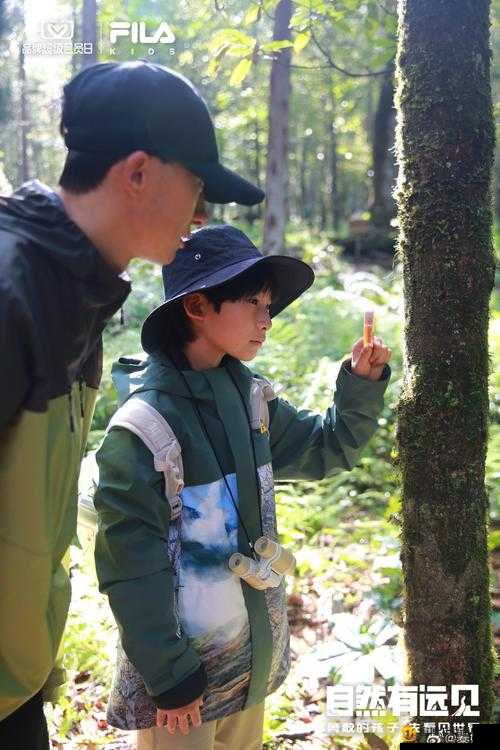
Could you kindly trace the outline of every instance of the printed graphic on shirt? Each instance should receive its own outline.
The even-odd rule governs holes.
[[[250,632],[248,618],[240,581],[233,575],[228,566],[229,557],[238,549],[238,517],[228,486],[236,503],[238,499],[236,475],[232,474],[213,483],[185,488],[181,494],[183,505],[180,533],[180,552],[177,572],[178,580],[178,610],[181,626],[191,640],[205,667],[209,679],[202,714],[205,721],[213,719],[213,709],[227,713],[239,710],[243,705],[250,678],[251,658]]]
[[[199,655],[207,674],[208,682],[201,711],[203,722],[220,719],[244,708],[251,676],[252,646],[249,623],[240,580],[233,575],[228,566],[229,556],[238,549],[238,517],[225,481],[221,480],[205,485],[185,487],[181,494],[183,505],[181,521],[169,527],[168,554],[175,575],[177,592],[177,610],[180,626]],[[138,729],[153,726],[156,718],[155,704],[147,694],[141,679],[120,648],[117,674],[108,709],[108,723],[126,729]],[[281,685],[289,670],[289,635],[287,618],[285,583],[264,592],[272,630],[273,652],[267,690],[267,695]],[[272,467],[268,464],[259,468],[264,534],[277,541],[276,519]],[[238,504],[236,475],[225,476],[234,498]]]
[[[202,639],[200,643],[211,643],[214,648],[231,641],[240,634],[248,622],[248,618],[240,583],[228,567],[228,559],[238,548],[238,518],[228,487],[237,503],[238,497],[235,473],[209,484],[184,488],[181,495],[183,505],[180,535],[181,552],[178,573],[178,598],[180,619],[186,633],[190,638]]]

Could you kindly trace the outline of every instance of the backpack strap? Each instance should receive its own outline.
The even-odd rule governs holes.
[[[181,448],[172,428],[159,411],[138,397],[134,397],[127,400],[114,414],[108,425],[107,432],[114,427],[121,427],[127,429],[137,435],[144,443],[154,456],[154,466],[156,470],[163,472],[165,480],[165,495],[170,505],[172,522],[181,516],[182,504],[180,494],[184,486],[184,475]]]
[[[263,433],[267,432],[269,427],[269,413],[268,402],[276,398],[277,396],[270,382],[266,379],[262,377],[254,377],[251,382],[250,393],[251,423],[252,429],[259,429]]]

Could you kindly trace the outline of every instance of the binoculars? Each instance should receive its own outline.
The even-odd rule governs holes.
[[[293,554],[278,543],[264,536],[255,541],[254,549],[261,559],[257,561],[238,552],[231,556],[228,563],[232,572],[244,580],[252,587],[259,590],[278,587],[284,575],[293,573],[296,563]]]

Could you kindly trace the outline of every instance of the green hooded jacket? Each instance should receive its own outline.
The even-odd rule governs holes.
[[[97,456],[100,474],[95,503],[99,519],[96,547],[96,567],[101,590],[107,594],[121,635],[116,673],[108,711],[109,723],[128,730],[154,726],[157,707],[173,708],[185,705],[203,693],[202,720],[218,719],[260,702],[285,680],[290,663],[285,584],[262,591],[254,589],[230,572],[227,561],[234,551],[250,554],[244,526],[252,542],[263,534],[277,540],[273,478],[318,480],[354,466],[376,428],[390,374],[387,364],[378,383],[351,374],[349,360],[343,363],[337,380],[334,403],[324,416],[298,409],[279,397],[269,401],[269,430],[252,429],[249,421],[252,372],[240,362],[226,355],[219,367],[201,371],[183,368],[181,375],[171,358],[157,353],[148,359],[121,358],[112,370],[121,401],[138,396],[159,411],[170,424],[181,445],[184,470],[183,508],[180,522],[170,523],[168,502],[165,497],[163,475],[154,469],[152,454],[135,434],[117,425],[109,431]],[[176,539],[180,539],[180,553],[176,555]]]
[[[70,219],[56,193],[35,180],[8,197],[0,197],[0,337],[2,356],[0,363],[0,720],[11,714],[45,686],[53,686],[63,681],[63,670],[54,667],[66,619],[70,597],[70,583],[63,561],[67,549],[76,532],[78,476],[102,370],[102,329],[130,293],[130,283],[109,268],[93,244]]]

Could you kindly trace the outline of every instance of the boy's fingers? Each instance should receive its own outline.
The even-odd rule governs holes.
[[[386,346],[378,347],[376,351],[374,349],[373,355],[370,360],[370,364],[373,365],[385,364],[390,358],[391,354],[391,350]]]
[[[189,727],[188,716],[187,714],[183,714],[179,716],[178,720],[179,726],[181,733],[185,735],[189,734]]]
[[[197,709],[190,713],[191,721],[194,727],[199,727],[201,724],[201,717],[199,709]]]
[[[168,714],[167,726],[169,733],[174,734],[176,730],[177,718],[178,717],[174,714]]]
[[[367,346],[362,348],[362,349],[358,358],[357,357],[357,362],[363,361],[361,362],[367,363],[372,355],[374,350],[374,349],[373,345],[369,345]]]

